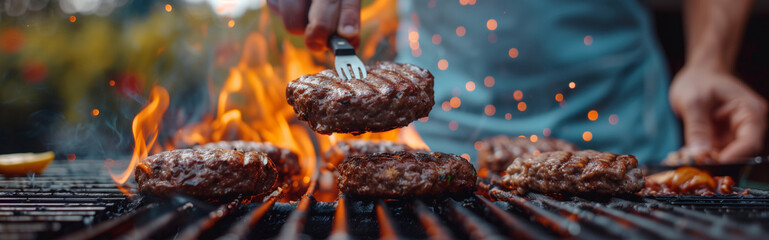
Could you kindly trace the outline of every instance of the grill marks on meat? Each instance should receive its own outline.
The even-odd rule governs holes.
[[[522,194],[530,191],[544,193],[560,193],[576,195],[590,195],[594,194],[605,195],[635,193],[644,187],[644,181],[641,171],[637,167],[637,159],[631,155],[618,155],[611,153],[588,150],[574,152],[564,151],[545,152],[533,157],[520,157],[514,160],[507,170],[507,175],[503,177],[504,184]]]
[[[196,197],[211,198],[227,197],[241,195],[259,195],[271,192],[276,182],[277,172],[274,165],[264,153],[249,151],[221,150],[223,149],[207,150],[179,149],[159,153],[146,158],[139,163],[135,172],[135,178],[140,192],[156,196],[167,197],[176,194],[183,194]]]
[[[401,151],[408,152],[424,151],[414,149],[405,144],[396,143],[391,141],[377,141],[354,139],[356,140],[345,140],[337,142],[334,147],[333,147],[325,153],[324,158],[327,162],[333,166],[339,163],[348,157],[377,153],[392,153]]]
[[[476,173],[474,167],[466,160],[456,155],[436,152],[432,153],[418,153],[396,152],[394,153],[380,153],[349,157],[338,166],[339,173],[338,186],[343,193],[360,196],[397,198],[402,197],[434,196],[460,194],[474,191],[476,187]]]
[[[237,140],[239,141],[222,141],[210,143],[194,147],[194,149],[203,150],[221,149],[230,150],[264,152],[275,165],[279,174],[278,182],[284,183],[289,180],[292,176],[299,175],[301,170],[299,164],[299,159],[298,155],[289,149],[281,148],[267,142],[258,142]]]
[[[672,171],[668,171],[659,173],[646,177],[645,188],[638,193],[641,195],[703,195],[726,194],[734,194],[732,187],[736,184],[730,176],[717,177],[713,177],[708,173],[693,167],[682,167]],[[748,189],[747,191],[738,194],[748,194]]]
[[[381,132],[405,126],[419,118],[426,117],[434,105],[433,76],[429,71],[410,64],[386,62],[380,64],[367,67],[368,74],[366,79],[343,80],[337,75],[336,71],[328,69],[316,74],[303,76],[296,80],[289,82],[286,90],[287,102],[292,105],[300,120],[308,121],[310,126],[314,131],[324,134],[330,134],[334,132],[359,134],[365,132]]]
[[[481,169],[488,169],[488,171],[501,175],[514,160],[519,157],[530,157],[539,153],[554,151],[575,151],[579,149],[576,146],[568,142],[562,140],[550,138],[544,138],[537,141],[533,142],[527,138],[513,138],[506,136],[498,136],[481,140],[478,149],[478,164]]]

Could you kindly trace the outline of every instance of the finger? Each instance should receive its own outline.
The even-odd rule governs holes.
[[[328,38],[336,31],[338,25],[340,6],[340,0],[314,0],[310,8],[307,28],[305,34],[305,42],[310,50],[319,51],[325,49]]]
[[[308,0],[280,0],[279,3],[280,14],[283,20],[284,25],[289,33],[297,35],[305,34],[305,28],[308,23],[307,8],[308,10]]]
[[[706,104],[701,104],[697,106],[686,106],[680,111],[684,126],[684,134],[686,147],[693,155],[697,155],[712,148],[713,129],[710,111],[710,106]]]
[[[339,22],[336,32],[342,37],[346,39],[352,43],[357,43],[352,45],[357,46],[359,35],[360,24],[361,0],[342,0],[340,7],[340,15]]]
[[[759,153],[763,145],[763,135],[766,129],[766,110],[759,108],[753,108],[745,106],[732,115],[731,122],[732,128],[735,132],[735,136],[734,140],[725,146],[718,157],[719,163],[738,163],[742,161],[746,158]]]

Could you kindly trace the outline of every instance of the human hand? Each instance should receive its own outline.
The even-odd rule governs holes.
[[[738,163],[747,157],[758,155],[764,146],[763,140],[767,125],[767,102],[738,79],[726,71],[688,67],[684,67],[675,77],[671,86],[669,94],[670,103],[675,113],[682,118],[684,126],[685,147],[680,151],[692,156],[715,155],[714,163]],[[667,158],[664,163],[673,165],[686,164],[682,158]],[[708,157],[691,159],[698,163],[707,163]]]
[[[300,35],[304,34],[305,38],[305,43],[310,50],[319,51],[326,49],[328,38],[335,33],[348,40],[353,46],[357,47],[359,42],[359,37],[361,0],[268,0],[268,6],[275,12],[282,17],[285,26],[289,33]]]

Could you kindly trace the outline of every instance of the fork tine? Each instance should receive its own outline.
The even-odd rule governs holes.
[[[349,65],[344,65],[343,68],[345,75],[346,73],[347,78],[346,79],[348,80],[352,80],[353,79],[353,75],[352,75],[348,66]]]
[[[340,65],[336,65],[336,70],[337,74],[340,78],[347,79],[345,75],[344,74],[343,69]]]
[[[359,70],[362,76],[361,80],[362,79],[368,78],[367,77],[367,72],[364,66],[360,66],[362,67],[358,67]]]
[[[357,64],[351,64],[352,70],[356,79],[364,79],[361,76],[362,74],[358,65],[357,67]]]

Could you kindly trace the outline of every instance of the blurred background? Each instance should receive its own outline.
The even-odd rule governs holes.
[[[287,35],[279,19],[267,9],[264,1],[212,0],[159,1],[141,0],[0,0],[0,153],[55,151],[58,159],[88,158],[93,159],[118,158],[130,154],[134,143],[131,128],[132,120],[148,101],[148,95],[154,85],[164,86],[169,92],[170,104],[165,115],[158,142],[165,143],[173,140],[175,132],[192,123],[205,122],[216,109],[219,94],[237,66],[269,66],[270,70],[259,76],[275,74],[280,81],[289,81],[298,76],[325,68],[330,63],[328,54],[306,51],[303,38]],[[765,98],[769,96],[769,34],[766,30],[769,23],[769,3],[758,0],[746,30],[736,69],[737,74]],[[395,2],[366,0],[363,4],[362,48],[361,55],[368,63],[394,58],[396,37],[405,38],[409,36],[395,36],[396,25]],[[673,75],[683,64],[683,33],[680,1],[646,1],[656,20],[657,30]],[[303,63],[297,69],[292,63]]]

